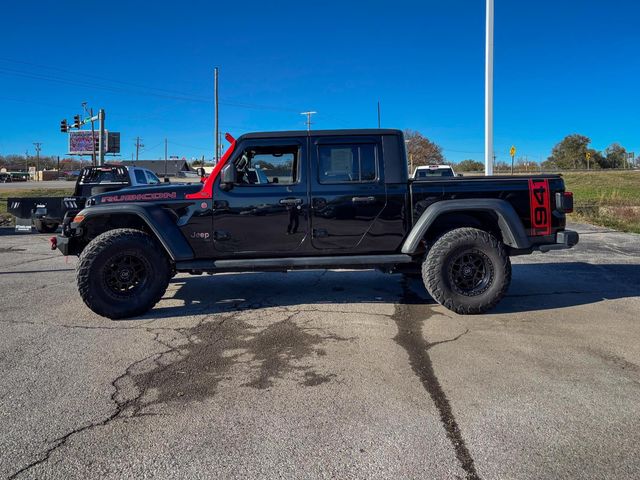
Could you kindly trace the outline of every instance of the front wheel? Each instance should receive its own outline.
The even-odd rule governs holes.
[[[495,306],[502,298],[507,291],[511,278],[511,264],[503,244],[490,233],[474,228],[457,228],[446,233],[437,240],[429,251],[423,263],[422,270],[423,281],[429,293],[436,301],[452,311],[462,314],[476,314],[483,313]]]
[[[140,315],[151,309],[160,299],[166,290],[170,277],[171,270],[167,256],[162,248],[147,234],[141,231],[132,229],[115,229],[103,233],[90,242],[80,256],[77,268],[77,279],[80,295],[87,306],[97,314],[113,319],[125,318]]]

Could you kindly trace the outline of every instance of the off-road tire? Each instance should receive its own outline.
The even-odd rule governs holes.
[[[503,243],[490,233],[474,228],[458,228],[445,233],[437,239],[427,254],[422,266],[423,281],[428,292],[438,303],[459,314],[481,314],[493,308],[502,298],[508,289],[511,278],[511,264]],[[458,268],[460,259],[469,254],[478,258],[478,262],[482,264],[481,277],[484,278],[476,289],[462,289],[455,280],[456,275],[453,268]]]
[[[52,233],[56,231],[59,225],[58,223],[47,223],[40,220],[34,220],[34,225],[36,229],[39,233]]]
[[[76,270],[79,292],[85,304],[97,314],[113,319],[127,318],[143,314],[152,308],[163,297],[169,282],[171,271],[169,260],[162,247],[149,235],[139,230],[122,228],[108,231],[98,236],[87,245],[80,256]],[[117,291],[113,285],[114,265],[122,263],[126,264],[123,258],[135,263],[137,270],[143,269],[143,278],[128,292]]]

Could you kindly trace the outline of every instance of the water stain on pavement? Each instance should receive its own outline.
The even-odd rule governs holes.
[[[233,367],[244,364],[249,373],[249,380],[242,385],[258,389],[270,389],[278,379],[294,377],[301,386],[312,387],[328,382],[335,378],[334,374],[316,370],[311,359],[326,355],[326,351],[320,346],[328,342],[345,341],[349,339],[298,325],[293,319],[294,313],[283,320],[268,324],[267,327],[251,325],[233,314],[222,320],[204,322],[193,328],[179,331],[189,343],[172,348],[161,358],[154,359],[153,368],[140,373],[131,373],[130,377],[140,393],[135,401],[134,410],[138,411],[151,405],[172,402],[189,402],[203,400],[214,395],[223,380],[233,380]]]
[[[423,322],[430,316],[430,308],[421,297],[411,290],[406,279],[402,283],[402,301],[396,305],[396,310],[392,318],[396,323],[398,332],[394,340],[405,349],[409,356],[410,364],[415,374],[420,380],[424,388],[429,394],[439,413],[441,422],[446,432],[447,436],[455,451],[456,457],[466,473],[466,478],[470,480],[481,479],[475,468],[474,461],[466,446],[459,426],[456,420],[450,403],[434,370],[429,350],[437,345],[455,341],[468,332],[466,331],[452,339],[436,342],[428,342],[424,337],[422,331]]]

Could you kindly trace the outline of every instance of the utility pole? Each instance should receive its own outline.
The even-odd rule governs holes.
[[[91,138],[93,147],[92,150],[92,165],[95,166],[96,164],[95,138],[95,132],[93,116],[93,108],[87,110],[87,102],[82,102],[82,106],[85,114],[88,114],[91,119]]]
[[[165,170],[164,177],[167,178],[167,171],[168,153],[168,140],[169,139],[165,138]]]
[[[218,119],[219,121],[218,113],[219,109],[218,96],[218,67],[214,67],[214,132],[215,164],[217,164],[219,160],[219,126]]]
[[[485,59],[485,175],[493,175],[493,165],[491,160],[494,155],[493,148],[493,59],[494,37],[494,0],[486,0],[486,24]]]
[[[301,115],[306,115],[307,117],[307,121],[305,122],[307,126],[307,130],[309,133],[310,129],[310,125],[312,124],[311,119],[311,117],[312,115],[318,113],[315,111],[309,111],[305,112],[301,112]]]
[[[377,104],[377,112],[378,124],[378,128],[381,128],[381,116],[380,105],[380,101],[378,101]]]
[[[37,182],[39,167],[39,163],[41,147],[42,143],[40,142],[34,142],[33,145],[35,146],[36,156],[36,180]]]
[[[29,157],[28,148],[25,152],[25,171],[28,175],[29,168],[28,165],[29,161]]]
[[[104,163],[106,141],[105,134],[105,113],[104,109],[100,109],[98,113],[99,127],[99,164],[101,167]]]
[[[141,139],[140,137],[136,137],[136,141],[135,145],[136,149],[135,160],[138,161],[139,159],[139,152],[140,148],[142,148],[145,146],[141,143]]]

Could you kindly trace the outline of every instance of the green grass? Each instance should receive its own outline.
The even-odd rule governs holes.
[[[640,233],[640,171],[616,171],[614,172],[573,172],[563,173],[566,189],[574,194],[575,213],[570,216],[573,221],[583,221],[628,232]]]
[[[583,172],[562,174],[567,190],[574,192],[575,206],[629,206],[640,206],[640,171],[617,171],[615,172],[598,172],[591,173]]]
[[[54,197],[71,196],[73,193],[73,188],[68,189],[35,189],[13,190],[8,190],[0,189],[0,225],[13,225],[14,221],[14,217],[7,213],[7,199],[10,197],[14,198],[17,197]]]

